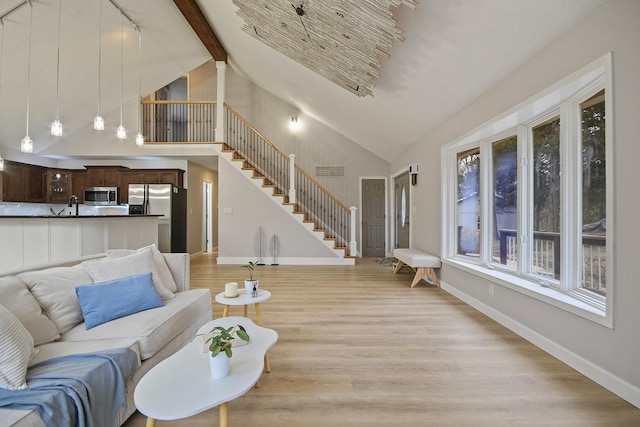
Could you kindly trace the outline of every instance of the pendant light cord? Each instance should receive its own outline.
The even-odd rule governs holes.
[[[120,124],[122,127],[123,117],[123,103],[124,81],[124,76],[123,78],[124,73],[123,68],[124,70],[123,61],[123,50],[124,28],[124,16],[121,15],[121,103],[120,120]]]
[[[99,21],[98,42],[99,40],[98,47],[98,116],[100,116],[101,100],[101,56],[102,34],[102,0],[98,0],[99,4]]]
[[[2,84],[1,86],[2,78],[2,65],[3,61],[4,41],[4,19],[0,17],[0,24],[1,28],[0,33],[1,40],[0,41],[0,94],[1,96],[2,88]]]
[[[139,102],[140,104],[142,91],[141,87],[142,75],[142,43],[141,30],[137,27],[138,33],[138,48],[139,70],[139,81],[138,94]],[[138,134],[141,130],[141,115],[140,108],[138,105]]]
[[[58,26],[57,43],[58,44],[57,49],[57,72],[56,95],[56,120],[60,119],[59,118],[59,84],[60,78],[59,80],[60,72],[60,44],[61,22],[61,10],[62,0],[59,0]]]
[[[32,26],[33,6],[30,0],[27,1],[30,7],[29,29],[28,46],[28,58],[27,81],[27,91],[26,114],[26,134],[28,137],[29,131],[29,126],[30,104],[30,98],[31,64],[31,55],[32,33]]]

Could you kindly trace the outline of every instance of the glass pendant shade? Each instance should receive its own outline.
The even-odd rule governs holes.
[[[32,153],[33,151],[33,142],[29,135],[26,135],[21,141],[21,152],[26,153]]]
[[[99,114],[94,117],[93,124],[94,129],[100,131],[104,130],[104,124],[105,126],[104,119],[100,114]]]
[[[135,143],[137,146],[141,146],[144,145],[144,139],[143,135],[139,132],[138,133],[136,136]]]
[[[122,124],[117,128],[116,135],[116,137],[119,139],[123,140],[126,139],[126,130]]]
[[[63,127],[61,122],[57,119],[51,123],[51,135],[56,136],[62,136],[63,132]]]

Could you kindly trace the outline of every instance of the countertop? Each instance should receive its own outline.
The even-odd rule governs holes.
[[[52,215],[10,215],[0,216],[0,219],[14,219],[18,218],[22,219],[31,218],[36,218],[43,219],[41,218],[52,219],[70,219],[93,218],[133,218],[156,217],[160,217],[163,215],[153,215],[81,215],[77,216],[73,215],[58,215],[60,216]]]

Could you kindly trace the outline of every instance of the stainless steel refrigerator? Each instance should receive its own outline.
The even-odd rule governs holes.
[[[129,215],[160,215],[158,229],[158,249],[162,252],[187,252],[186,244],[187,190],[170,184],[129,184],[128,193]]]

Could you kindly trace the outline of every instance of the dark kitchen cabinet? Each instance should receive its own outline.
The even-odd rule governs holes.
[[[76,195],[79,199],[79,203],[84,203],[84,189],[87,185],[87,170],[71,170],[71,184],[72,192],[71,190],[72,195]]]
[[[45,179],[47,168],[39,166],[19,163],[4,160],[4,169],[2,173],[2,201],[9,202],[45,202]]]
[[[120,187],[120,173],[128,169],[121,166],[85,166],[87,169],[87,187]]]
[[[53,203],[67,203],[71,195],[72,187],[72,174],[70,170],[49,169],[47,172],[46,184],[47,194],[47,201]]]

